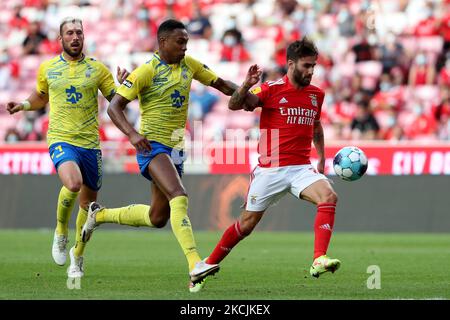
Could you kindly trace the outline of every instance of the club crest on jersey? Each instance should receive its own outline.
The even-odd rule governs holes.
[[[318,107],[317,99],[317,95],[315,94],[310,94],[309,96],[311,100],[311,104],[316,107]]]
[[[256,204],[257,199],[257,195],[250,195],[250,200],[251,204],[254,204],[252,205]]]
[[[181,75],[185,81],[186,80],[188,79],[187,73],[187,69],[183,67],[181,74]]]
[[[88,68],[86,71],[85,76],[86,78],[90,78],[90,77],[92,73],[92,68]]]

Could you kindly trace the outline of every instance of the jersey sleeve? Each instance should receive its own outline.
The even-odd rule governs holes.
[[[209,67],[195,59],[191,57],[187,56],[186,57],[186,62],[193,72],[193,78],[197,80],[203,84],[208,86],[210,85],[218,79],[218,77]]]
[[[99,88],[105,98],[110,96],[114,94],[116,90],[116,86],[113,77],[111,73],[105,65],[100,63],[100,77]]]
[[[261,106],[262,105],[264,105],[269,94],[269,87],[267,83],[264,83],[254,88],[249,91],[254,94],[259,98]]]
[[[324,99],[325,94],[324,92],[320,92],[320,94],[318,96],[318,110],[317,114],[315,118],[316,121],[320,120],[321,116],[321,112]]]
[[[48,63],[44,62],[40,64],[37,74],[36,91],[42,94],[48,94],[48,84],[46,74],[47,64]]]
[[[117,91],[118,94],[130,101],[134,100],[138,95],[142,89],[150,85],[154,74],[154,68],[149,64],[143,64],[133,71],[127,78],[119,87]]]

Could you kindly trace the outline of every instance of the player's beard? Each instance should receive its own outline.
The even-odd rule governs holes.
[[[70,56],[74,58],[78,57],[81,55],[83,48],[83,43],[81,42],[79,47],[73,48],[70,47],[70,43],[68,46],[65,42],[62,43],[64,52]]]
[[[311,78],[309,77],[304,77],[301,72],[296,68],[298,67],[294,67],[293,73],[293,77],[296,83],[301,86],[307,86],[310,84],[311,80]]]

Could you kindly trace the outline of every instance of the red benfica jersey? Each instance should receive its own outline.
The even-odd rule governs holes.
[[[314,85],[310,85],[300,89],[296,89],[289,81],[286,75],[281,80],[265,82],[251,91],[258,96],[262,104],[262,110],[260,122],[260,138],[258,146],[259,155],[259,167],[276,167],[292,165],[299,165],[310,164],[310,154],[313,135],[314,121],[319,120],[321,113],[321,109],[324,98],[324,91]]]

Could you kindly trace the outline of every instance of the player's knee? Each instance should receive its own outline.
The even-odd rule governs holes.
[[[168,206],[163,208],[156,206],[155,207],[151,207],[151,209],[149,213],[150,217],[151,224],[156,228],[164,228],[167,223],[169,219],[170,215],[170,209]]]
[[[163,216],[152,216],[152,215],[150,216],[151,224],[156,228],[161,228],[165,227],[168,221],[168,218]]]
[[[70,181],[66,183],[65,187],[72,192],[79,192],[81,189],[82,185],[82,181],[79,181],[75,179],[74,180],[70,180]]]
[[[87,211],[88,211],[88,207],[90,202],[89,200],[82,201],[84,200],[80,200],[79,206],[83,209]]]
[[[168,195],[169,201],[176,197],[183,196],[187,196],[187,193],[185,189],[181,186],[179,187],[178,187],[168,191]]]
[[[320,203],[332,203],[336,204],[338,200],[338,197],[335,191],[331,189],[328,190],[322,194]]]

